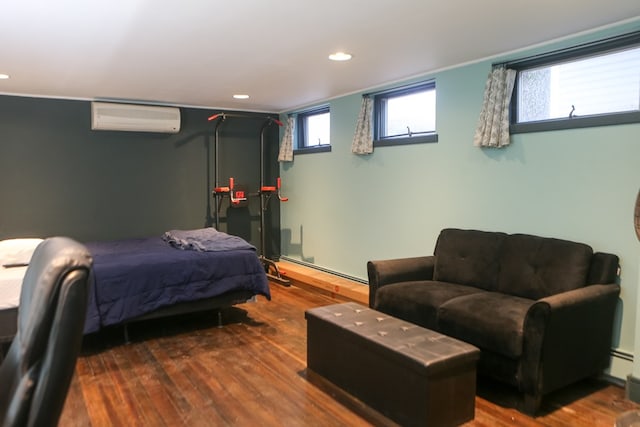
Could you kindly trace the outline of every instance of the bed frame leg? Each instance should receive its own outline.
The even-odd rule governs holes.
[[[130,343],[128,327],[128,324],[126,323],[122,326],[124,326],[124,335],[125,343],[128,344]]]
[[[222,316],[222,312],[219,308],[217,311],[217,319],[218,323],[217,327],[220,328],[224,327],[223,326]]]

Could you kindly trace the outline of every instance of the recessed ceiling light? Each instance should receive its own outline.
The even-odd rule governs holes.
[[[5,74],[0,74],[0,79],[9,79],[9,75]]]
[[[351,59],[352,55],[348,53],[342,52],[337,52],[330,55],[329,54],[329,59],[335,61],[346,61]]]
[[[249,97],[249,95],[245,94],[235,94],[234,93],[233,98],[238,99],[248,99]]]

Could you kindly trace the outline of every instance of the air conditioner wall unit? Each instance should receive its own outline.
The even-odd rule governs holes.
[[[176,133],[180,131],[181,118],[179,108],[173,107],[141,105],[120,103],[96,102],[92,102],[92,119],[91,130],[108,130],[123,131],[146,132]]]

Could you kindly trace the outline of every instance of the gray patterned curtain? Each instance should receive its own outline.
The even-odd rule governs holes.
[[[295,123],[295,116],[289,116],[286,123],[284,132],[280,147],[278,158],[278,162],[293,162],[293,139]]]
[[[362,100],[361,108],[358,119],[352,143],[352,153],[357,154],[369,154],[373,153],[373,99],[365,95]]]
[[[494,68],[489,75],[485,88],[483,104],[474,138],[474,146],[500,148],[510,144],[509,123],[509,112],[511,96],[513,91],[516,75],[516,71],[508,69],[502,65]]]

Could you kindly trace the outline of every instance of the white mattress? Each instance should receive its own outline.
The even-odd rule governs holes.
[[[21,287],[22,283],[27,267],[23,266],[24,267],[14,267],[8,268],[0,267],[0,309],[4,309],[18,307],[19,303]]]

